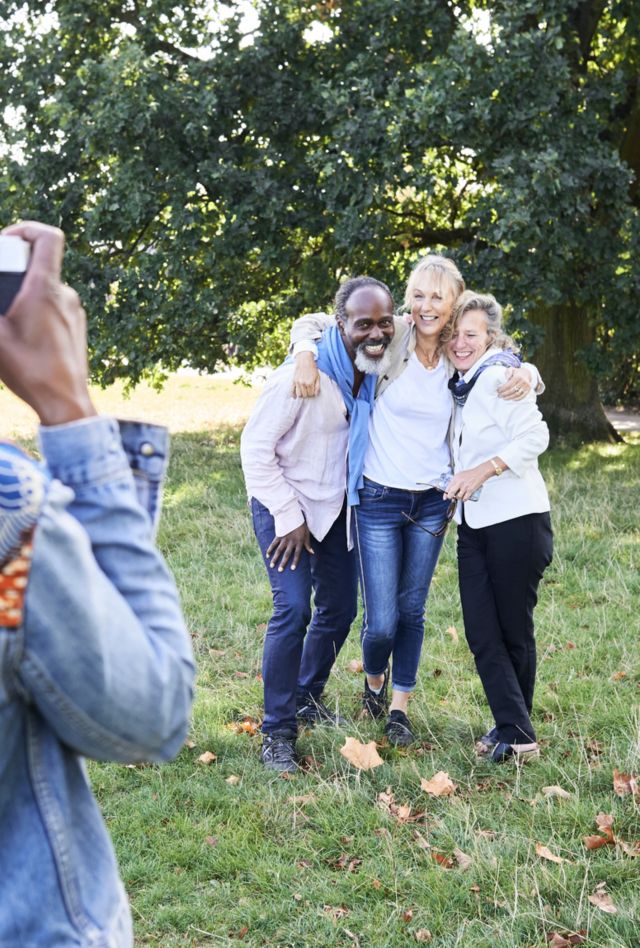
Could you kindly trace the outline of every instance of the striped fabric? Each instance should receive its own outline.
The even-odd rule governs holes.
[[[46,477],[38,465],[16,446],[8,442],[0,442],[0,564],[5,563],[8,559],[19,551],[24,537],[31,531],[37,521],[46,491]]]

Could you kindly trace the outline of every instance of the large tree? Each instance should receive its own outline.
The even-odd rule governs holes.
[[[637,253],[640,156],[640,19],[637,0],[548,0],[544,3],[428,0],[256,1],[259,19],[248,34],[240,8],[227,18],[210,3],[146,0],[7,2],[0,77],[7,159],[0,189],[4,218],[31,215],[60,224],[69,235],[68,279],[80,288],[92,321],[93,371],[105,381],[121,376],[135,381],[159,363],[169,370],[183,361],[207,369],[232,356],[248,365],[280,353],[290,315],[328,304],[341,276],[365,270],[387,279],[399,293],[413,260],[427,249],[455,256],[470,285],[494,291],[510,308],[510,319],[545,376],[544,412],[554,429],[588,438],[611,437],[596,389],[598,374],[628,393],[638,386]]]

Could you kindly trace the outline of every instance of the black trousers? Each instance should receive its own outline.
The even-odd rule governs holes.
[[[457,543],[460,592],[467,640],[498,730],[498,739],[507,743],[526,743],[537,740],[530,718],[536,676],[536,654],[533,617],[539,582],[552,557],[553,543],[550,515],[546,512],[530,514],[474,530],[465,523],[459,525]]]

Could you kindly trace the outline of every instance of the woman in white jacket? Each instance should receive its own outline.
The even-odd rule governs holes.
[[[530,718],[536,673],[536,656],[533,617],[539,582],[552,557],[553,543],[547,491],[536,459],[548,447],[549,435],[532,393],[520,401],[505,401],[496,395],[505,378],[505,369],[495,363],[495,358],[510,341],[501,330],[502,309],[493,296],[467,291],[455,302],[447,353],[456,370],[449,384],[456,402],[453,439],[454,471],[444,496],[457,503],[459,581],[466,636],[496,724],[476,743],[476,751],[498,763],[514,757],[521,760],[538,754],[535,732]],[[481,488],[480,496],[472,503],[466,503]]]

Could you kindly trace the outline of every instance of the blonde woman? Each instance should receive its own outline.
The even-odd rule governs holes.
[[[458,299],[453,313],[446,353],[457,370],[449,383],[456,403],[453,444],[455,473],[444,496],[457,502],[459,583],[466,635],[494,720],[494,726],[476,743],[477,754],[489,756],[494,763],[537,756],[538,747],[531,717],[536,670],[536,656],[533,616],[539,582],[552,557],[553,544],[548,493],[538,467],[538,456],[548,447],[548,430],[532,394],[519,401],[505,401],[497,396],[505,377],[505,369],[496,363],[505,347],[513,345],[501,330],[502,309],[493,296],[466,292]],[[466,502],[481,488],[480,495],[475,503]]]

